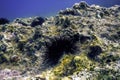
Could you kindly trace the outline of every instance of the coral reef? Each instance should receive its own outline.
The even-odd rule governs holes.
[[[118,5],[113,6],[108,8],[99,6],[100,5],[89,5],[85,2],[81,2],[79,3],[75,3],[72,8],[68,8],[59,12],[59,14],[53,17],[52,16],[48,18],[39,17],[21,18],[16,19],[12,22],[9,23],[9,21],[5,19],[0,18],[0,80],[120,80],[120,6]]]

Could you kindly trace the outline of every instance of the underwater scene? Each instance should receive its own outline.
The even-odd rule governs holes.
[[[120,80],[120,0],[63,0],[33,0],[0,0],[0,80]]]

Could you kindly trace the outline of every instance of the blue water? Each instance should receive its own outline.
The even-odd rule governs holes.
[[[0,0],[0,17],[4,17],[10,19],[10,20],[15,18],[22,17],[38,16],[52,16],[56,14],[57,14],[58,11],[62,9],[64,9],[68,7],[72,7],[73,4],[77,2],[79,2],[82,0]],[[92,4],[97,4],[105,7],[109,7],[118,4],[116,5],[120,5],[120,0],[83,0],[81,1],[86,1],[87,3],[91,5]]]

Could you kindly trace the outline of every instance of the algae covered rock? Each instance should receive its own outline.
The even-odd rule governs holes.
[[[74,9],[85,9],[89,7],[89,6],[86,2],[82,1],[81,3],[77,3],[74,5],[73,6]]]
[[[101,54],[102,52],[102,48],[99,46],[90,46],[90,52],[88,52],[88,57],[93,58],[93,60],[96,56]]]
[[[51,17],[47,18],[39,17],[19,18],[14,20],[13,22],[5,24],[6,23],[3,19],[2,21],[2,25],[0,25],[0,70],[5,71],[3,70],[7,68],[11,70],[9,72],[13,70],[16,70],[22,74],[19,74],[19,79],[24,80],[24,79],[31,80],[39,79],[42,80],[100,80],[98,79],[105,80],[119,80],[120,78],[120,42],[120,6],[118,5],[107,8],[106,7],[102,7],[98,5],[89,5],[85,2],[81,2],[79,3],[74,4],[72,8],[68,8],[65,10],[60,11],[58,15],[56,16]],[[9,76],[10,78],[17,79],[12,75],[11,77],[6,74],[6,76],[4,75],[7,79]],[[1,71],[0,73],[0,78],[1,76]]]
[[[5,54],[0,54],[0,64],[5,63],[3,62],[7,62],[7,58],[3,55]]]
[[[0,51],[5,52],[7,48],[8,47],[4,44],[3,44],[1,45],[0,46]]]
[[[45,22],[45,19],[41,17],[38,17],[36,18],[32,21],[31,26],[34,27],[38,25],[42,25],[43,22]]]
[[[29,18],[19,18],[14,20],[14,23],[18,23],[24,25],[25,26],[29,26],[34,27],[40,25],[42,25],[43,22],[45,22],[45,18],[39,17],[32,17],[34,18],[31,17]]]
[[[76,10],[74,9],[71,9],[67,8],[66,10],[62,10],[58,13],[64,15],[73,15],[76,16],[81,14]]]

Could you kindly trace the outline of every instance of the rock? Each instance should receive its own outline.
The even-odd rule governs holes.
[[[97,12],[96,15],[97,18],[103,18],[104,14],[103,12]]]
[[[9,21],[9,20],[5,18],[0,18],[0,25],[2,25],[10,22]]]
[[[104,15],[109,16],[110,16],[110,12],[112,12],[108,9],[103,9],[103,11]]]
[[[74,36],[74,40],[77,41],[78,41],[82,44],[86,42],[91,40],[91,37],[90,36],[77,33],[78,34],[72,35]]]
[[[89,56],[92,60],[93,59],[101,53],[102,53],[102,48],[99,46],[90,46],[90,52],[88,54],[88,58]]]
[[[29,26],[34,27],[40,25],[42,25],[43,22],[45,22],[45,18],[40,17],[36,17],[30,18],[32,17],[28,18],[19,18],[14,20],[14,23],[18,23],[24,25],[25,26]]]
[[[81,35],[80,38],[80,42],[83,43],[87,41],[90,41],[92,39],[90,38],[92,37],[88,36]]]
[[[23,80],[27,79],[29,80],[33,79],[54,80],[68,80],[66,79],[75,80],[119,80],[120,68],[120,45],[120,9],[120,5],[107,8],[106,7],[102,7],[98,5],[93,5],[89,6],[87,3],[83,2],[80,3],[76,3],[72,8],[67,8],[66,10],[60,11],[58,15],[47,18],[39,17],[19,18],[10,23],[0,25],[0,76],[0,80],[5,79],[3,78],[14,80]],[[16,69],[19,71],[24,72],[21,74],[17,73],[17,71],[12,71]],[[4,69],[6,68],[10,69],[10,71],[6,71],[4,75]],[[14,75],[19,75],[21,76],[14,77]],[[36,75],[43,75],[37,77]],[[3,70],[3,73],[1,73],[1,70]]]
[[[0,54],[0,65],[3,63],[8,61],[6,57],[2,54]]]
[[[8,41],[10,41],[14,38],[14,34],[10,32],[2,34],[4,35],[4,39]]]
[[[89,6],[87,3],[83,1],[83,3],[82,1],[79,5],[81,10],[82,9],[87,9]]]
[[[117,32],[118,37],[120,37],[120,31]]]
[[[45,18],[39,17],[37,17],[32,21],[31,26],[34,27],[40,25],[44,24],[42,23],[45,22]]]
[[[18,55],[13,55],[10,59],[11,62],[18,62],[20,59]]]
[[[14,20],[13,23],[23,24],[21,25],[25,26],[30,26],[32,19],[33,18],[26,18],[28,19],[22,18],[18,18]]]
[[[80,3],[76,3],[73,5],[73,9],[80,9],[79,4]]]
[[[6,28],[7,26],[6,25],[2,25],[1,27],[1,31],[4,32],[6,32],[4,31],[8,28]]]
[[[15,18],[14,23],[18,23],[24,25],[24,26],[28,26],[30,24],[28,24],[23,21],[21,20],[23,19],[18,19],[20,18],[16,19]]]
[[[21,77],[23,77],[19,74],[21,74],[20,71],[8,69],[7,68],[3,70],[0,70],[0,79],[3,80],[22,80]]]
[[[55,23],[57,25],[59,25],[63,27],[64,28],[66,28],[70,26],[71,25],[70,21],[68,17],[61,17],[63,18],[57,17]]]
[[[41,37],[41,35],[40,31],[36,30],[34,35],[33,38],[35,40]]]
[[[85,9],[89,8],[89,6],[86,2],[82,1],[83,2],[77,3],[72,7],[75,9]]]
[[[70,15],[79,16],[80,14],[77,10],[68,8],[66,10],[62,10],[58,13],[60,14],[65,15]]]
[[[7,50],[7,46],[5,44],[1,44],[3,45],[0,45],[0,51],[1,51],[5,52]]]
[[[83,70],[83,71],[80,72],[71,76],[72,80],[87,80],[88,79],[93,80],[95,76],[96,75],[98,74],[94,72],[92,73],[88,71]]]
[[[4,37],[4,35],[0,34],[0,42]]]

